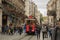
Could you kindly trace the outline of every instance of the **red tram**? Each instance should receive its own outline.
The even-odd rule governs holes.
[[[35,27],[36,29],[35,23],[35,19],[26,19],[25,24],[26,22],[26,33],[33,34],[35,34]]]

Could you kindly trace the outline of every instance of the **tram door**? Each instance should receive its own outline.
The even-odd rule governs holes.
[[[2,25],[7,25],[7,15],[2,15]]]

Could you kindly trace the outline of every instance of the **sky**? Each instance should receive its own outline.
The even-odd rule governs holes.
[[[31,0],[38,6],[38,10],[44,15],[42,16],[47,16],[47,4],[49,0]]]

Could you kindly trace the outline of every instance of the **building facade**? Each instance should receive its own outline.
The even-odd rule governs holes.
[[[42,24],[48,24],[48,17],[47,16],[43,16],[43,20]],[[51,17],[50,16],[50,18],[51,18]],[[51,21],[51,20],[50,19],[50,21]]]
[[[56,17],[58,21],[60,18],[60,0],[55,1],[58,3],[56,3],[57,9],[56,13],[57,15]]]
[[[15,26],[18,24],[19,25],[24,22],[25,16],[26,18],[25,11],[25,0],[0,0],[0,30],[1,32],[1,28],[4,24],[4,26],[8,25],[8,27],[10,23],[12,23],[14,27]]]
[[[48,3],[47,8],[47,12],[48,16],[53,16],[53,18],[55,22],[54,23],[60,20],[60,7],[59,3],[60,5],[60,0],[50,0]]]
[[[29,0],[25,0],[25,15],[29,16],[29,6],[30,2],[29,4],[30,1]]]
[[[47,10],[48,20],[48,24],[51,25],[55,25],[56,19],[56,0],[50,0],[47,5]],[[52,22],[52,20],[53,20],[53,21]]]
[[[29,9],[29,14],[33,16],[35,16],[36,11],[37,9],[36,10],[37,6],[34,2],[30,2]]]
[[[40,12],[39,12],[36,4],[30,0],[26,0],[25,3],[25,10],[26,10],[25,14],[29,16],[27,17],[32,16],[33,16],[34,19],[35,17],[40,25]]]
[[[35,19],[36,17],[37,23],[41,24],[40,23],[40,10],[39,12],[37,6],[34,2],[30,2],[29,10],[29,14],[32,15]]]
[[[41,15],[40,11],[37,11],[35,14],[35,16],[39,24],[40,24],[40,13]]]

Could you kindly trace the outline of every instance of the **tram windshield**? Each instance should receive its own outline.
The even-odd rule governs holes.
[[[26,21],[26,24],[30,24],[35,23],[35,19],[26,19],[25,23]]]

